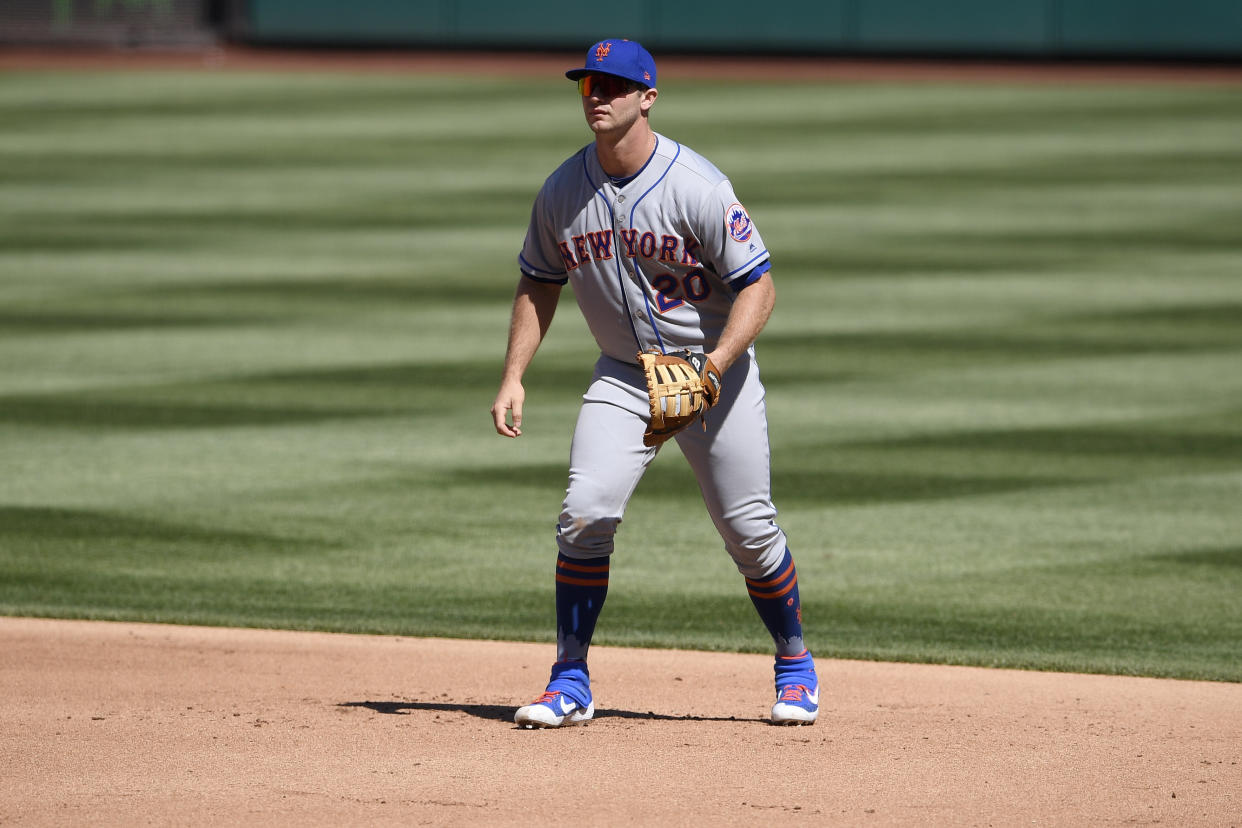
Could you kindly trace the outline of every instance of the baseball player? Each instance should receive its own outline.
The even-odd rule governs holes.
[[[525,394],[522,378],[551,323],[562,287],[569,283],[601,352],[579,413],[571,445],[568,486],[558,524],[555,584],[557,656],[544,694],[516,712],[515,722],[524,727],[556,727],[587,722],[595,714],[586,656],[606,594],[614,536],[633,491],[664,440],[674,438],[697,478],[707,508],[775,645],[776,699],[770,721],[779,724],[811,724],[817,719],[819,687],[812,657],[804,645],[797,573],[771,499],[765,402],[753,345],[774,307],[768,250],[725,175],[693,150],[653,131],[648,119],[658,97],[656,61],[638,42],[612,38],[589,47],[584,65],[565,74],[578,83],[585,120],[595,139],[552,172],[536,197],[523,249],[501,383],[491,411],[497,433],[514,439],[522,434]]]

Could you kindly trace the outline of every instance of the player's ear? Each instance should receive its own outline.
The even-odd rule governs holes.
[[[654,104],[658,95],[658,91],[655,87],[643,90],[640,100],[640,110],[645,113],[649,111]]]

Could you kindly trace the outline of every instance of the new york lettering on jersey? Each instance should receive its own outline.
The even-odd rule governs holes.
[[[695,254],[699,245],[694,239],[682,239],[673,235],[661,234],[658,238],[655,232],[630,229],[617,233],[622,254],[631,259],[641,257],[650,260],[696,267],[700,264]],[[600,230],[570,237],[557,243],[567,272],[572,271],[585,262],[612,260],[614,255],[613,230]]]

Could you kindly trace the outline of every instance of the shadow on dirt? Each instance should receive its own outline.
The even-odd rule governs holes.
[[[409,715],[412,711],[462,712],[478,718],[495,721],[512,722],[516,707],[499,705],[393,701],[352,701],[339,703],[339,707],[360,707],[388,715]],[[689,721],[722,722],[751,721],[751,719],[732,717],[716,717],[692,715],[675,715],[612,709],[600,709],[595,712],[595,719],[617,718],[621,719],[663,721]]]

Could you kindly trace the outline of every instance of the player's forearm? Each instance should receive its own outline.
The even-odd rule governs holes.
[[[548,330],[555,312],[561,287],[560,285],[539,283],[529,279],[522,279],[518,286],[513,305],[506,356],[501,381],[520,381]]]
[[[775,287],[770,275],[765,273],[759,280],[743,289],[736,298],[716,347],[709,355],[721,372],[727,371],[732,364],[757,338],[769,319],[775,304]]]

